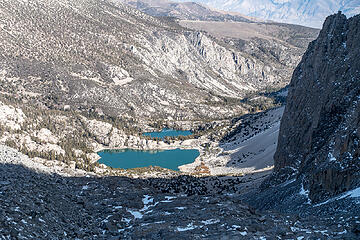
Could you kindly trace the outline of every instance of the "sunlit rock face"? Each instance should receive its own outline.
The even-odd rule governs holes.
[[[277,36],[269,40],[259,39],[244,44],[237,40],[226,40],[216,39],[201,31],[182,28],[175,20],[149,16],[116,0],[108,1],[87,0],[81,1],[14,1],[0,0],[0,13],[3,20],[0,24],[0,91],[13,96],[20,96],[38,105],[53,109],[89,111],[124,118],[153,119],[157,118],[178,120],[211,119],[230,117],[246,112],[246,106],[238,101],[232,105],[222,97],[240,99],[250,92],[262,91],[268,87],[280,88],[288,84],[292,72],[304,51],[307,43],[316,37],[317,33],[308,29],[283,28],[296,33],[287,40]],[[281,35],[283,27],[278,27],[277,35]]]

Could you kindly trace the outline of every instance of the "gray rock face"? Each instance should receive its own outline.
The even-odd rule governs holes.
[[[295,177],[302,182],[305,189],[309,191],[309,197],[315,203],[356,187],[360,185],[359,177],[360,173],[360,148],[359,144],[360,132],[360,38],[360,15],[348,19],[343,14],[339,13],[327,18],[318,39],[311,43],[301,62],[294,72],[289,89],[288,102],[281,123],[278,146],[275,156],[275,172],[270,183],[276,184]]]

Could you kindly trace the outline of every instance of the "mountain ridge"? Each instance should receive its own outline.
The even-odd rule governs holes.
[[[218,9],[229,11],[235,11],[250,16],[266,20],[270,20],[278,22],[283,22],[317,28],[321,28],[322,25],[326,17],[331,14],[342,11],[349,17],[360,13],[360,3],[355,0],[345,0],[339,1],[333,0],[329,1],[307,0],[309,1],[295,0],[276,1],[270,0],[258,0],[254,1],[244,0],[231,1],[223,0],[195,0],[195,2],[201,3],[212,7]]]
[[[117,1],[65,1],[35,1],[31,2],[1,0],[0,10],[5,21],[1,26],[0,41],[3,55],[0,61],[1,71],[1,91],[47,108],[66,109],[77,111],[105,113],[115,117],[120,116],[131,119],[154,119],[183,120],[216,119],[232,116],[250,111],[252,107],[234,100],[230,105],[228,99],[240,99],[253,92],[265,91],[269,83],[275,88],[284,87],[287,83],[291,73],[305,48],[298,48],[287,44],[267,42],[260,47],[254,42],[244,49],[242,41],[232,45],[220,39],[214,38],[203,32],[184,28],[169,19],[162,19],[150,16]],[[310,41],[317,33],[310,30],[310,34],[305,41]],[[276,59],[280,57],[290,61],[285,61],[286,65]],[[267,46],[275,47],[276,51],[267,48]],[[20,5],[22,13],[17,11]],[[218,105],[224,106],[220,111]]]
[[[358,193],[359,131],[355,132],[360,116],[359,90],[359,17],[348,20],[341,14],[329,17],[318,39],[312,42],[293,76],[289,90],[274,92],[288,83],[288,78],[310,40],[317,34],[316,30],[286,24],[260,23],[258,31],[248,35],[220,37],[216,31],[194,24],[191,29],[180,26],[173,18],[149,16],[117,1],[77,0],[0,1],[0,13],[5,22],[0,23],[0,109],[0,235],[7,239],[59,238],[64,239],[158,239],[283,238],[304,239],[309,238],[354,239],[360,236]],[[182,172],[153,167],[130,169],[114,169],[98,164],[98,149],[126,149],[146,150],[184,148],[197,148],[201,155],[191,166],[181,166]],[[158,140],[143,136],[143,131],[169,127],[193,130],[194,136]],[[283,104],[288,91],[289,99],[279,133],[279,124],[284,108],[261,111]],[[270,174],[274,149],[277,149],[274,175],[258,188],[261,181]],[[234,28],[244,26],[248,22],[238,22]],[[260,39],[261,29],[270,30]],[[306,131],[312,127],[312,132],[309,137]],[[300,162],[303,153],[308,159]],[[281,137],[277,148],[275,138]],[[329,176],[336,180],[328,182]]]
[[[180,19],[195,20],[205,20],[226,21],[230,21],[251,22],[255,20],[249,17],[236,13],[221,12],[216,10],[214,10],[200,4],[193,2],[184,2],[182,3],[173,1],[163,0],[124,0],[120,1],[134,7],[143,12],[152,16],[163,16],[172,17]]]

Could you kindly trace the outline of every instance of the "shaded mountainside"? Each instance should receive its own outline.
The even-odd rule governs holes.
[[[317,40],[311,43],[301,62],[296,69],[290,84],[286,107],[281,123],[277,150],[274,157],[275,163],[274,173],[271,179],[265,183],[263,187],[272,187],[266,192],[277,191],[277,197],[272,197],[270,205],[280,205],[293,199],[289,206],[294,206],[294,196],[302,196],[305,202],[317,203],[322,202],[336,196],[347,191],[355,189],[360,186],[359,176],[360,172],[360,148],[359,144],[360,134],[360,63],[359,59],[360,53],[360,15],[347,19],[345,15],[339,13],[328,17]],[[345,194],[338,198],[342,198],[350,194]]]
[[[216,39],[202,32],[183,28],[170,19],[152,17],[116,1],[80,0],[74,1],[18,1],[0,0],[0,13],[2,17],[0,24],[0,90],[2,94],[15,96],[31,104],[35,104],[48,108],[78,110],[128,118],[153,119],[157,118],[182,119],[217,119],[237,115],[248,111],[252,107],[237,101],[249,93],[263,91],[270,86],[275,89],[285,86],[304,49],[281,41],[267,41],[246,43],[242,40],[232,42]],[[304,41],[308,42],[317,36],[315,32]]]
[[[197,184],[197,177],[190,182],[183,182],[183,179],[148,179],[147,181],[123,177],[97,177],[86,173],[56,174],[53,168],[43,166],[39,168],[32,160],[10,148],[0,145],[0,238],[5,239],[195,239],[268,239],[285,238],[308,239],[314,238],[321,239],[329,238],[333,239],[356,238],[356,219],[351,216],[336,216],[318,218],[310,217],[300,219],[296,216],[286,216],[271,212],[259,212],[239,201],[238,195],[227,191],[215,194],[206,191],[198,195],[187,195],[182,192],[174,193],[172,187],[188,189]],[[152,186],[151,181],[163,182],[162,188]],[[176,183],[171,186],[170,182]]]

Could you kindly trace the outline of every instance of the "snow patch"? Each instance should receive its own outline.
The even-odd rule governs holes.
[[[215,224],[220,222],[220,220],[216,219],[210,219],[206,220],[200,222],[204,224],[204,225],[208,225]]]
[[[301,188],[299,194],[304,196],[307,200],[306,204],[311,204],[311,201],[309,197],[309,190],[305,190],[303,185],[302,183]]]
[[[142,200],[143,204],[144,204],[143,208],[137,211],[132,210],[128,209],[127,211],[131,214],[132,214],[135,219],[140,219],[147,213],[151,213],[152,211],[153,210],[147,211],[150,207],[153,207],[157,205],[159,203],[157,202],[154,203],[154,198],[148,195],[144,195],[143,199]],[[152,203],[154,204],[149,204]],[[119,207],[121,207],[120,205]]]
[[[143,215],[141,212],[137,211],[128,210],[129,213],[132,214],[135,219],[140,219],[144,216]]]
[[[245,231],[241,232],[240,233],[239,231],[240,235],[245,236],[247,235],[247,232]]]
[[[176,197],[174,196],[165,196],[165,199],[168,200],[176,199]]]
[[[321,203],[315,205],[315,207],[316,207],[329,203],[346,198],[359,198],[360,196],[360,187],[346,192],[337,197],[331,198]]]
[[[360,187],[349,191],[342,195],[339,199],[342,199],[348,197],[355,198],[359,198],[360,196]]]
[[[144,205],[146,205],[152,202],[153,202],[154,199],[150,196],[148,195],[144,195],[143,201],[142,199]]]
[[[328,157],[330,162],[338,160],[333,156],[333,154],[331,152],[329,152]]]
[[[131,221],[131,219],[127,218],[122,218],[121,221],[126,222],[128,225]]]
[[[181,232],[186,231],[192,230],[196,228],[197,227],[192,224],[194,223],[190,223],[185,227],[177,227],[177,231]]]
[[[185,207],[174,207],[179,210],[183,210],[187,208]]]

